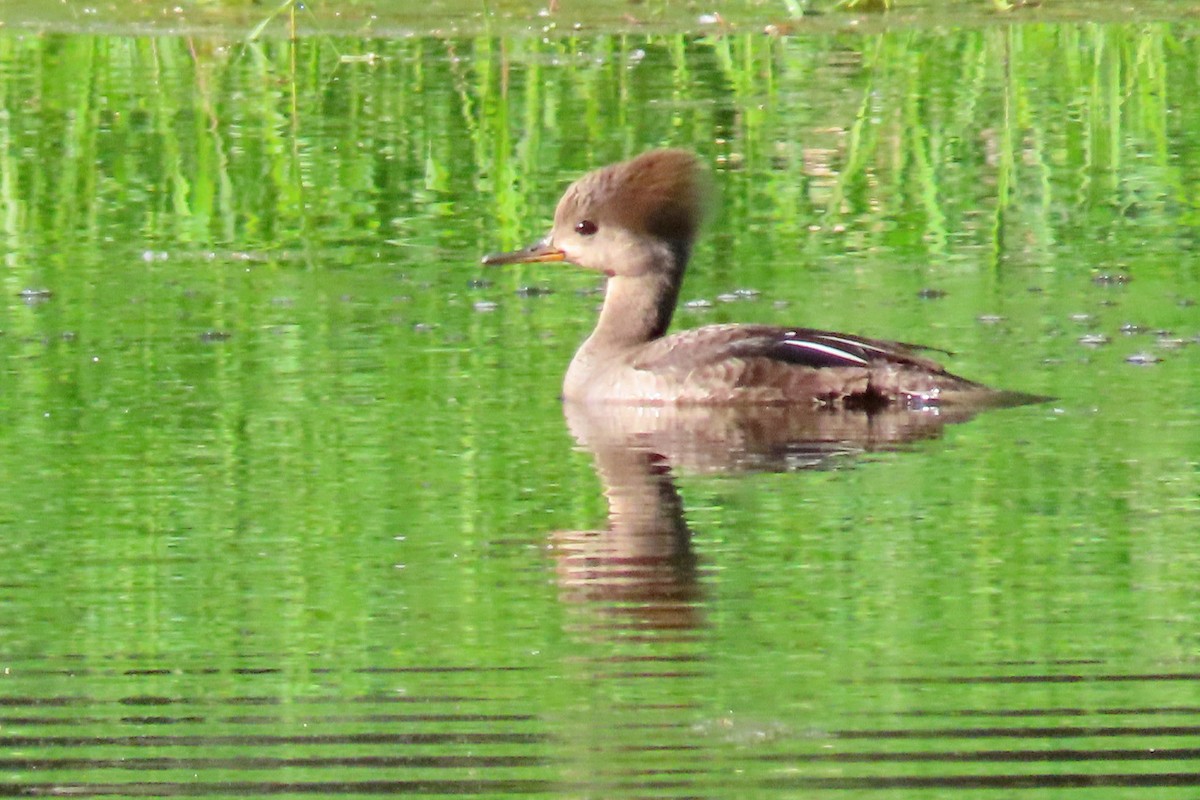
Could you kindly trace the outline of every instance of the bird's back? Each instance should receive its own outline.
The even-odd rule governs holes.
[[[616,353],[598,353],[582,348],[567,376],[566,394],[569,398],[604,402],[718,404],[806,404],[836,407],[877,408],[890,405],[923,406],[957,403],[981,403],[997,392],[949,373],[939,363],[917,353],[914,345],[804,328],[733,324],[707,326],[675,333]]]

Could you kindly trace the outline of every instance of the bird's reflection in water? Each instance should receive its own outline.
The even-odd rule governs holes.
[[[667,461],[651,449],[592,443],[597,439],[585,436],[572,426],[581,444],[592,450],[609,505],[608,526],[606,530],[557,532],[554,536],[559,579],[565,601],[597,607],[611,612],[609,624],[619,629],[677,630],[694,628],[698,622],[696,602],[699,598],[696,562],[679,495]]]
[[[564,600],[604,614],[597,626],[613,631],[682,631],[697,627],[703,620],[698,566],[675,477],[675,472],[717,474],[818,469],[849,460],[859,453],[893,449],[908,443],[939,436],[945,425],[969,420],[976,411],[966,408],[913,410],[889,409],[873,412],[783,407],[648,407],[594,406],[567,403],[564,408],[569,428],[581,447],[591,453],[609,505],[607,529],[554,533],[559,581]]]

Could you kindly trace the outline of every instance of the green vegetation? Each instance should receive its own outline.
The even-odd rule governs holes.
[[[1191,310],[1171,299],[1196,295],[1196,261],[1163,260],[1163,251],[1188,252],[1195,235],[1200,74],[1194,40],[1159,26],[1083,26],[1014,28],[931,36],[913,30],[883,37],[573,37],[552,40],[222,42],[94,37],[5,38],[0,96],[6,112],[0,208],[6,231],[5,420],[18,439],[6,461],[13,476],[39,458],[50,475],[73,463],[81,481],[102,453],[156,450],[187,480],[188,431],[200,422],[213,493],[240,492],[245,432],[281,424],[269,447],[302,454],[330,437],[345,444],[315,457],[333,471],[361,445],[379,459],[377,480],[396,480],[382,464],[410,460],[465,492],[543,485],[558,469],[533,454],[565,448],[552,399],[563,364],[590,322],[571,290],[593,282],[532,269],[487,276],[498,288],[471,293],[479,252],[524,241],[544,224],[563,182],[585,169],[655,144],[690,144],[718,165],[723,205],[684,293],[704,297],[749,284],[792,307],[725,307],[710,315],[684,314],[684,323],[738,317],[789,319],[953,345],[967,356],[963,371],[1075,402],[1114,391],[1135,409],[1144,395],[1114,349],[1080,372],[1043,368],[1043,360],[1079,362],[1069,314],[1091,310],[1106,331],[1131,318],[1186,333]],[[544,434],[497,450],[493,417],[514,418],[536,396]],[[1189,440],[1142,438],[1142,457],[1188,452]],[[449,395],[459,401],[449,426],[462,443],[443,449],[445,432],[431,429]],[[526,284],[558,284],[558,295],[520,301],[511,291]],[[15,295],[30,286],[54,289],[45,308],[25,306]],[[1155,391],[1183,409],[1192,390],[1182,378]],[[1092,279],[1113,271],[1136,276],[1128,289],[1097,288]],[[1005,315],[1002,334],[973,321],[984,312]],[[930,285],[950,293],[937,303],[916,299]],[[501,302],[493,315],[472,312],[478,298]],[[474,529],[495,509],[471,503]],[[234,336],[229,344],[199,342],[211,330]],[[317,397],[341,398],[337,405],[306,406]],[[515,480],[512,462],[535,470]],[[46,503],[65,487],[48,481]],[[1102,305],[1116,292],[1122,307]]]
[[[1190,407],[1185,358],[1151,376],[1124,368],[1119,356],[1147,345],[1127,336],[1083,369],[1070,314],[1086,310],[1109,333],[1130,319],[1188,334],[1192,311],[1175,300],[1198,295],[1196,260],[1164,259],[1163,252],[1194,253],[1200,95],[1197,42],[1168,27],[1083,25],[859,38],[593,36],[562,39],[256,42],[88,37],[0,40],[0,99],[9,120],[0,143],[0,216],[5,222],[5,427],[14,437],[4,463],[11,480],[31,466],[54,479],[29,488],[49,506],[98,479],[92,463],[122,451],[140,470],[134,484],[188,486],[237,506],[256,458],[294,460],[295,475],[269,477],[269,485],[305,485],[310,468],[341,474],[346,460],[372,459],[375,496],[397,491],[405,507],[431,502],[427,490],[391,484],[410,469],[466,493],[459,508],[473,541],[487,540],[499,498],[554,483],[567,442],[553,400],[562,366],[590,324],[589,303],[573,296],[592,279],[532,269],[486,275],[497,287],[470,291],[479,252],[524,241],[544,225],[564,181],[590,167],[659,143],[693,145],[718,166],[723,204],[684,293],[698,298],[752,285],[780,302],[683,314],[683,325],[730,317],[789,320],[945,344],[966,354],[958,368],[983,379],[1059,396],[1073,408],[1114,392],[1130,410],[1148,406],[1139,383],[1155,380],[1154,403]],[[340,483],[316,482],[312,546],[332,557],[347,546],[330,532],[350,522],[334,511]],[[601,508],[584,460],[576,460],[572,484],[544,508],[579,507],[578,525]],[[1140,459],[1184,458],[1196,442],[1172,432],[1129,439]],[[44,308],[20,303],[16,293],[33,286],[54,290]],[[558,286],[554,296],[518,300],[512,292],[525,284]],[[1137,276],[1128,289],[1099,287],[1093,279],[1112,272]],[[201,528],[230,530],[233,522],[205,503]],[[987,312],[1006,317],[998,332],[974,320]],[[916,297],[929,286],[949,292],[937,303]],[[490,316],[471,310],[477,299],[501,303]],[[263,488],[250,494],[267,512],[274,493]],[[198,473],[188,454],[196,447],[211,466]],[[84,524],[65,506],[54,525]],[[11,516],[27,502],[11,494],[3,503]],[[447,525],[446,510],[430,507],[431,524]],[[151,496],[140,514],[160,525]],[[214,330],[231,343],[200,341]],[[515,430],[497,439],[497,419]]]
[[[595,33],[667,34],[762,33],[808,34],[923,29],[952,25],[961,29],[1014,23],[1110,23],[1193,22],[1200,9],[1198,0],[1143,0],[1118,5],[1107,0],[724,0],[709,7],[668,0],[594,0],[588,3],[526,0],[436,0],[426,3],[396,0],[143,0],[139,2],[98,4],[81,0],[6,0],[2,24],[9,30],[87,33],[99,30],[249,38],[315,35],[397,38],[404,36],[547,35],[552,37],[580,29]]]
[[[239,24],[222,36],[23,35],[15,21],[0,39],[0,438],[1,655],[26,676],[3,696],[82,692],[116,703],[133,691],[120,681],[82,683],[45,665],[216,669],[154,677],[138,693],[296,698],[388,692],[470,693],[470,677],[382,677],[371,668],[500,665],[530,669],[493,680],[504,707],[544,719],[581,770],[612,754],[591,746],[589,722],[598,717],[634,738],[620,711],[644,703],[690,742],[696,722],[736,711],[787,722],[814,749],[850,715],[1016,702],[1012,686],[911,690],[884,683],[848,691],[844,680],[939,665],[1103,658],[1112,670],[1152,669],[1197,655],[1198,352],[1195,301],[1200,300],[1200,42],[1196,22],[1048,23],[1036,17],[935,31],[896,23],[902,3],[861,36],[825,16],[808,29],[708,24],[684,33],[631,23],[616,33],[566,29],[517,35],[486,18],[473,33],[381,38],[279,35],[315,23],[291,3],[233,5]],[[742,478],[684,475],[678,480],[698,562],[697,629],[683,635],[605,627],[611,609],[572,598],[552,531],[602,529],[607,506],[588,454],[574,450],[556,398],[562,369],[593,320],[595,278],[543,266],[484,273],[478,255],[540,234],[565,183],[593,166],[662,144],[693,147],[713,166],[721,202],[683,293],[713,304],[682,311],[678,325],[730,320],[812,324],[940,345],[956,351],[955,370],[990,383],[1057,396],[1056,404],[988,415],[905,452],[876,454],[849,470]],[[1184,704],[1191,684],[1147,688],[1102,685],[1063,701],[1061,686],[1037,686],[1018,698],[1031,707]],[[617,657],[679,658],[686,680],[613,678]],[[249,686],[233,669],[271,666],[281,673]],[[1163,360],[1144,369],[1123,360],[1144,350]],[[747,287],[762,294],[728,304],[715,298]],[[1078,343],[1090,331],[1113,340],[1094,350]],[[743,742],[710,734],[731,753]]]

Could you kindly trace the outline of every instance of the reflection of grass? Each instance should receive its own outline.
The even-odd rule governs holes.
[[[1092,209],[1101,209],[1089,224],[1112,225],[1111,204],[1140,211],[1187,207],[1192,168],[1174,155],[1191,100],[1193,46],[1164,28],[1025,27],[928,37],[906,31],[865,39],[726,36],[700,41],[685,36],[377,42],[255,42],[232,52],[193,41],[185,52],[167,40],[49,39],[45,46],[5,39],[8,58],[32,65],[43,47],[55,56],[40,67],[39,115],[25,116],[33,130],[5,129],[4,210],[10,241],[29,241],[30,212],[55,221],[49,236],[111,224],[117,192],[148,221],[152,237],[179,241],[258,241],[281,250],[305,249],[317,231],[361,224],[395,240],[387,222],[451,208],[435,199],[474,185],[489,205],[474,224],[499,246],[523,242],[569,176],[654,143],[698,144],[727,163],[729,215],[770,214],[776,225],[800,235],[808,220],[853,222],[864,246],[905,244],[940,258],[953,238],[972,237],[992,251],[994,262],[1014,252],[1006,237],[1020,230],[1025,246],[1045,250]],[[29,147],[60,170],[53,181],[14,157]],[[5,107],[16,110],[28,90],[2,76]],[[740,186],[740,170],[768,176],[768,184]],[[415,179],[417,185],[398,193],[394,181]],[[145,95],[135,81],[161,87]]]
[[[282,2],[256,25],[250,32],[246,38],[250,41],[255,41],[262,35],[267,28],[278,16],[286,11],[289,15],[289,28],[294,39],[295,33],[295,22],[296,0],[282,0]]]
[[[685,36],[380,42],[264,41],[231,51],[195,41],[176,47],[171,40],[51,39],[42,44],[4,39],[8,59],[40,65],[39,115],[22,115],[33,128],[7,129],[1,188],[9,242],[27,242],[77,231],[89,237],[114,221],[116,204],[146,220],[147,236],[160,241],[246,243],[281,252],[309,252],[315,237],[361,238],[364,234],[435,248],[462,241],[464,231],[444,222],[421,230],[392,221],[451,216],[456,193],[474,190],[481,206],[465,220],[489,246],[517,245],[539,229],[566,178],[654,143],[696,144],[727,165],[722,245],[731,247],[763,220],[804,241],[813,258],[834,254],[845,242],[806,235],[808,223],[848,225],[860,248],[912,247],[939,261],[957,241],[984,245],[996,270],[1004,258],[1041,258],[1079,226],[1114,228],[1113,204],[1138,214],[1175,207],[1186,213],[1194,168],[1173,154],[1192,145],[1179,123],[1193,106],[1195,47],[1163,28],[1025,27],[931,37],[907,31],[864,39],[724,36],[698,41]],[[0,76],[9,111],[27,103],[28,88]],[[30,165],[55,163],[56,180]],[[765,177],[765,182],[742,184],[742,172]],[[38,155],[28,164],[15,155],[31,148]]]
[[[804,6],[797,0],[782,0],[790,18],[797,19],[803,16],[805,12]]]
[[[879,12],[888,11],[898,4],[903,6],[903,0],[837,0],[837,6],[856,11]],[[1017,5],[1024,5],[1025,1],[1021,0],[1017,3],[1011,3],[1006,0],[978,0],[982,5],[986,5],[997,11],[1010,11]],[[1040,0],[1036,0],[1029,5],[1040,5]]]
[[[877,12],[888,11],[896,0],[840,0],[840,5],[845,8],[856,11]]]
[[[791,306],[724,306],[687,324],[719,318],[794,320],[947,344],[981,342],[971,375],[1002,371],[1015,387],[1051,392],[1039,359],[1079,358],[1061,336],[1037,337],[1080,305],[1106,313],[1088,280],[1090,267],[1120,264],[1138,275],[1121,302],[1178,328],[1188,311],[1151,306],[1139,286],[1173,299],[1197,288],[1193,263],[1164,263],[1147,239],[1194,245],[1200,165],[1200,40],[1165,26],[1026,26],[932,33],[906,30],[876,36],[644,35],[337,41],[263,39],[229,49],[217,40],[98,37],[0,38],[0,216],[5,244],[0,352],[22,359],[6,377],[4,419],[42,427],[9,440],[1,468],[16,473],[30,460],[46,466],[46,497],[76,497],[96,461],[114,454],[139,467],[143,485],[172,481],[183,526],[207,535],[187,542],[199,565],[245,560],[242,527],[306,531],[304,547],[278,565],[279,596],[244,598],[334,639],[359,635],[342,611],[314,621],[288,602],[310,590],[344,597],[337,610],[363,606],[360,564],[384,557],[376,541],[398,507],[479,555],[501,519],[522,519],[526,542],[553,524],[593,525],[601,504],[584,457],[559,455],[570,446],[553,416],[562,367],[592,320],[591,278],[535,268],[483,274],[475,265],[483,250],[522,243],[544,229],[562,186],[587,168],[661,143],[694,147],[716,164],[723,203],[684,292],[695,297],[750,285]],[[836,520],[858,518],[865,505],[902,519],[895,487],[830,481],[821,504],[771,510],[778,520],[799,512],[831,534],[817,565],[838,561]],[[958,494],[950,517],[1003,559],[1003,487],[977,486],[966,471],[943,477]],[[1132,430],[1115,447],[1120,463],[1190,457],[1196,444],[1150,437],[1141,445]],[[480,572],[454,572],[428,592],[479,598],[489,591],[486,558]],[[1125,496],[1138,476],[1099,470],[1061,483],[1097,486],[1097,496]],[[1007,314],[1022,348],[996,345],[972,321],[983,310]],[[61,298],[35,314],[10,301],[20,289],[46,284]],[[1087,512],[1091,504],[1043,480],[1037,502]],[[195,570],[225,595],[238,592],[239,572]],[[905,496],[930,496],[926,474],[896,475]],[[235,628],[238,609],[210,608],[212,633]],[[200,345],[195,335],[208,326],[234,333],[230,345]],[[1086,372],[1076,393],[1106,394],[1106,375]],[[98,610],[91,624],[98,641],[121,610]],[[551,297],[517,299],[524,284],[555,284]],[[952,289],[937,305],[913,299],[927,285]],[[132,560],[147,541],[128,532],[116,541]],[[101,359],[90,363],[61,336],[67,329]],[[1193,400],[1178,384],[1157,400],[1183,407]],[[136,498],[148,526],[162,523],[163,510]],[[1044,463],[1016,467],[1014,480],[1036,481]],[[476,297],[500,302],[492,316],[472,312]],[[883,527],[867,525],[864,541],[883,547]],[[973,457],[986,466],[992,455],[985,437]],[[336,564],[313,589],[310,574]],[[373,501],[347,509],[346,495]],[[71,445],[50,451],[55,435]]]
[[[198,34],[237,38],[322,33],[361,36],[417,35],[421,36],[472,35],[522,36],[549,24],[552,38],[578,25],[589,32],[616,31],[709,35],[716,31],[835,32],[846,28],[883,30],[897,23],[906,27],[931,28],[948,25],[989,26],[1001,21],[1126,23],[1132,20],[1190,22],[1200,10],[1200,0],[1140,0],[1132,6],[1088,0],[775,0],[725,0],[716,14],[679,3],[596,0],[586,3],[532,2],[528,0],[440,0],[436,4],[400,0],[322,0],[301,3],[294,0],[149,0],[135,3],[112,3],[85,10],[80,2],[47,3],[36,0],[6,0],[4,16],[5,29],[87,33],[99,30],[176,34],[182,29]]]

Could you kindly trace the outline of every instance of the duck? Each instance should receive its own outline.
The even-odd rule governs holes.
[[[599,272],[606,277],[603,301],[594,330],[578,349],[565,373],[561,397],[571,403],[655,406],[696,405],[723,406],[791,405],[872,411],[889,407],[929,409],[953,405],[988,406],[1028,402],[1033,396],[997,390],[956,375],[925,354],[937,348],[811,328],[758,324],[717,324],[668,333],[686,269],[708,206],[710,181],[699,157],[685,149],[656,149],[585,174],[569,186],[557,205],[549,234],[520,250],[487,254],[483,265],[564,262]]]

